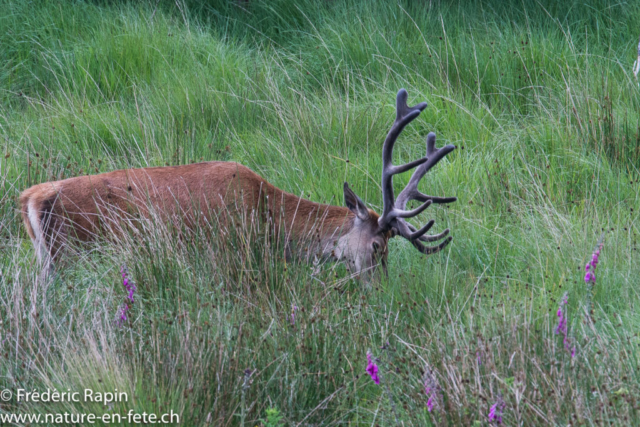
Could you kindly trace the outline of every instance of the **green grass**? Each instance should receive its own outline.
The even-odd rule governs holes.
[[[640,6],[630,2],[411,2],[293,2],[289,0],[234,2],[57,2],[0,0],[0,345],[0,389],[126,390],[130,401],[107,406],[95,403],[0,403],[0,413],[108,412],[178,412],[183,425],[257,425],[276,413],[288,425],[393,425],[487,425],[489,409],[502,395],[505,425],[627,425],[639,422],[640,358],[638,351],[640,163],[640,95],[631,68],[636,55]],[[242,239],[216,240],[216,231],[200,229],[180,233],[161,223],[142,223],[143,235],[128,234],[61,261],[52,282],[42,281],[17,208],[17,195],[32,184],[119,168],[182,164],[205,160],[235,160],[249,166],[278,187],[320,202],[341,203],[344,180],[375,210],[381,211],[381,145],[394,117],[395,92],[406,87],[410,104],[426,100],[430,106],[403,132],[395,153],[398,163],[423,156],[426,133],[436,131],[440,146],[451,142],[459,147],[421,183],[426,193],[459,197],[454,205],[430,208],[418,220],[436,219],[436,229],[451,228],[454,240],[443,253],[424,258],[401,238],[390,244],[390,276],[370,287],[348,280],[344,267],[322,263],[316,276],[305,262],[286,263],[261,229],[253,227]],[[115,317],[126,295],[118,270],[126,263],[138,288],[128,321],[119,327]],[[568,293],[569,336],[577,354],[572,358],[555,332],[559,302]],[[584,284],[584,266],[603,231],[604,245],[592,296]],[[431,372],[439,388],[435,411],[426,410],[425,372]],[[365,372],[367,350],[378,356],[382,385],[376,387]],[[299,308],[294,326],[289,319],[293,304]],[[408,181],[408,174],[395,180],[397,188]]]

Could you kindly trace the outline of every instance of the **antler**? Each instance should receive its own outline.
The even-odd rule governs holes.
[[[429,242],[436,241],[444,237],[449,233],[449,228],[437,235],[424,235],[433,226],[434,220],[430,221],[419,230],[404,220],[418,215],[433,203],[441,204],[455,202],[457,197],[436,197],[423,194],[417,188],[418,184],[424,175],[445,156],[457,147],[450,145],[437,149],[435,145],[436,135],[432,131],[427,137],[427,151],[425,157],[401,166],[393,166],[392,161],[392,153],[395,142],[405,126],[413,120],[426,108],[427,104],[423,102],[413,107],[408,107],[406,103],[408,95],[406,90],[402,89],[398,92],[396,104],[397,114],[396,119],[384,142],[383,149],[383,168],[382,179],[383,201],[383,212],[379,220],[379,226],[384,230],[394,229],[396,233],[408,239],[421,253],[430,254],[441,250],[453,239],[449,237],[438,245],[433,247],[426,246],[419,242]],[[418,166],[407,185],[395,201],[392,181],[393,175],[407,171]],[[417,208],[407,211],[406,206],[409,200],[416,200],[424,203]]]

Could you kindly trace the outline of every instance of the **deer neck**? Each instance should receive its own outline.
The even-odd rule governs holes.
[[[354,215],[348,208],[314,202],[285,192],[283,196],[285,206],[281,206],[284,214],[282,219],[287,241],[295,241],[299,251],[311,256],[323,258],[334,258],[339,259],[339,255],[342,251],[338,248],[344,245],[345,236],[352,232],[356,220]]]

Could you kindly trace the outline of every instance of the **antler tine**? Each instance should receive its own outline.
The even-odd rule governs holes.
[[[424,254],[432,254],[440,251],[446,247],[452,240],[450,236],[446,239],[436,246],[426,246],[421,243],[422,240],[426,242],[438,240],[448,234],[449,230],[447,229],[438,235],[432,236],[427,236],[419,235],[413,238],[410,236],[421,233],[423,234],[433,225],[434,221],[432,220],[420,230],[416,231],[415,227],[414,227],[403,220],[397,220],[396,223],[398,234],[408,239],[413,245],[417,249]],[[422,230],[426,228],[423,232]]]
[[[408,95],[406,89],[400,89],[397,95],[396,102],[396,118],[384,142],[383,149],[383,162],[382,181],[383,203],[383,213],[379,220],[379,224],[382,229],[391,229],[393,219],[400,215],[405,215],[408,213],[398,211],[395,207],[395,203],[393,187],[393,175],[405,172],[428,161],[427,157],[398,166],[394,166],[392,162],[393,147],[398,137],[406,125],[412,121],[426,108],[427,104],[423,102],[411,107],[407,106],[407,101]],[[428,205],[414,210],[412,215],[408,216],[414,216],[425,210]]]
[[[456,148],[454,145],[448,145],[439,149],[435,148],[436,138],[436,133],[430,132],[427,137],[427,161],[416,169],[407,185],[399,195],[396,201],[396,209],[404,210],[409,200],[416,200],[424,203],[421,207],[409,212],[414,212],[427,204],[436,203],[440,204],[453,202],[458,199],[455,197],[436,197],[425,195],[417,189],[419,183],[426,173],[449,153]],[[419,231],[409,224],[407,224],[411,232],[404,236],[413,242],[418,239],[422,241],[436,241],[448,234],[448,230],[437,235],[431,236],[423,236],[430,227],[424,226]],[[398,232],[402,231],[400,227]],[[403,218],[411,217],[410,215]]]
[[[455,202],[458,198],[454,197],[437,197],[426,195],[418,191],[417,187],[420,181],[429,170],[448,154],[456,148],[454,145],[448,145],[439,149],[435,149],[436,135],[434,132],[430,132],[427,137],[427,161],[415,170],[408,184],[399,195],[396,201],[396,206],[401,209],[405,209],[409,200],[416,200],[422,202],[430,200],[434,203],[439,204],[443,204]]]
[[[413,232],[412,236],[412,240],[415,239],[419,240],[423,242],[430,242],[437,241],[441,239],[447,235],[451,231],[448,229],[446,229],[442,232],[436,235],[424,235],[431,227],[435,221],[431,219],[423,229],[426,228],[426,229],[423,233],[422,229],[418,231],[412,224],[408,224],[409,229]]]
[[[455,146],[450,145],[437,149],[435,145],[436,141],[436,135],[432,131],[427,137],[427,161],[416,169],[407,185],[399,195],[396,202],[396,209],[404,211],[409,200],[416,200],[424,202],[422,206],[412,212],[432,203],[450,203],[458,199],[454,197],[445,198],[429,196],[418,191],[417,187],[420,181],[428,171],[449,153],[455,149]],[[424,254],[429,254],[437,252],[443,249],[453,239],[449,237],[438,245],[433,247],[425,246],[420,242],[430,242],[437,241],[448,235],[449,229],[446,230],[436,235],[425,235],[427,231],[431,228],[434,222],[433,220],[429,221],[425,226],[418,230],[403,219],[399,218],[395,220],[395,225],[399,234],[411,241],[414,246]]]
[[[425,246],[421,244],[416,241],[413,242],[414,246],[420,250],[423,253],[428,255],[429,254],[437,253],[443,249],[451,242],[453,238],[450,236],[439,244],[440,245],[434,246]]]

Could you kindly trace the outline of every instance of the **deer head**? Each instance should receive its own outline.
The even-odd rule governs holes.
[[[424,254],[431,254],[441,251],[453,238],[448,236],[449,228],[434,236],[426,234],[433,225],[435,220],[431,220],[419,229],[406,220],[420,214],[433,203],[444,204],[456,201],[457,197],[437,197],[426,195],[418,190],[418,184],[427,172],[456,147],[451,145],[436,149],[436,135],[432,132],[427,136],[425,157],[402,165],[394,165],[392,161],[393,149],[397,139],[404,127],[416,118],[428,105],[424,102],[412,107],[407,106],[407,91],[402,89],[397,93],[396,106],[396,118],[384,142],[382,153],[383,159],[382,182],[383,210],[382,216],[366,208],[364,202],[344,183],[345,204],[355,215],[353,226],[339,239],[335,256],[346,263],[349,270],[359,274],[367,274],[373,272],[381,264],[386,274],[387,246],[389,239],[395,236],[402,236],[411,242],[414,247]],[[393,176],[407,171],[416,168],[409,182],[396,198],[394,197]],[[417,200],[423,204],[413,210],[406,210],[407,203],[411,200]],[[437,241],[446,237],[438,246],[428,246],[423,243]]]

